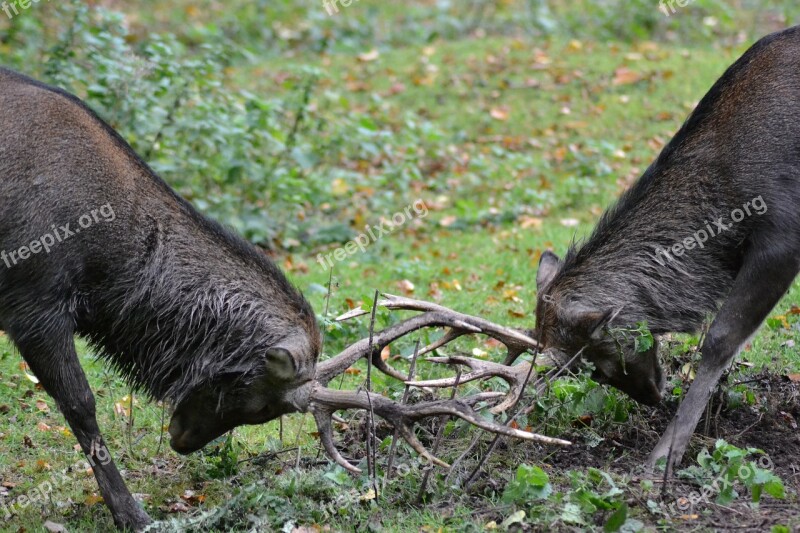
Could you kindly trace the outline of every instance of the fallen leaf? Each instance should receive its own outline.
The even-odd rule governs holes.
[[[203,495],[197,495],[194,491],[190,490],[186,490],[181,497],[184,500],[193,505],[201,504],[205,501],[206,497]]]
[[[641,75],[631,70],[626,67],[621,67],[616,70],[612,83],[617,86],[622,85],[632,84],[637,82],[642,79]]]
[[[84,503],[86,506],[91,507],[103,502],[104,500],[102,496],[96,494],[93,494],[89,495],[85,498]]]
[[[414,293],[415,287],[413,283],[409,280],[405,279],[397,282],[398,288],[406,295],[410,295]]]
[[[535,217],[524,216],[519,219],[519,225],[521,229],[536,228],[540,228],[543,224],[543,219]]]
[[[369,62],[374,61],[378,59],[380,55],[379,51],[377,49],[373,49],[368,52],[362,53],[357,56],[358,60],[362,62]]]
[[[350,188],[348,184],[345,180],[341,178],[337,178],[332,181],[331,188],[331,192],[336,196],[343,196],[349,193]]]
[[[50,409],[46,402],[43,400],[37,400],[35,405],[40,412],[49,413]]]
[[[448,227],[455,223],[457,219],[457,217],[450,215],[449,215],[442,218],[439,223],[442,227]]]
[[[360,496],[359,499],[361,501],[366,501],[375,500],[376,498],[376,493],[374,489],[369,489],[366,493]]]
[[[67,531],[64,525],[54,522],[48,520],[44,522],[43,526],[48,532],[53,533],[66,533]]]
[[[477,347],[474,347],[472,351],[472,355],[475,357],[480,358],[484,358],[488,355],[487,352]]]
[[[189,511],[189,507],[185,503],[181,502],[175,502],[168,507],[168,512],[173,513],[185,513]]]
[[[504,106],[503,107],[493,108],[490,111],[490,116],[496,120],[503,121],[508,120],[509,116],[509,109]]]

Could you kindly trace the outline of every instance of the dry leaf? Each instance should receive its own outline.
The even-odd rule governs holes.
[[[376,48],[367,52],[357,55],[358,60],[362,62],[369,62],[374,61],[378,59],[380,55],[379,51]]]
[[[185,503],[181,502],[175,502],[168,507],[168,512],[173,513],[184,513],[189,511],[189,507]]]
[[[632,84],[637,82],[642,79],[641,75],[631,70],[626,67],[621,67],[616,70],[612,83],[617,86],[622,85]]]
[[[54,522],[48,520],[44,522],[43,526],[48,532],[53,533],[67,533],[67,530],[64,525]]]
[[[104,500],[102,496],[96,494],[92,494],[85,497],[84,503],[86,506],[91,507],[104,502]]]
[[[409,280],[405,279],[398,282],[397,283],[398,288],[406,295],[410,295],[414,293],[415,288],[414,284]]]
[[[442,218],[439,223],[442,227],[448,227],[455,223],[457,219],[457,217],[450,215],[449,215]]]
[[[508,120],[509,116],[509,109],[504,106],[497,108],[492,108],[490,111],[490,116],[496,120],[503,121]]]

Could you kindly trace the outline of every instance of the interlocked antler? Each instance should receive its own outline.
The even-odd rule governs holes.
[[[385,373],[414,386],[449,387],[456,385],[455,379],[436,380],[420,382],[410,381],[383,361],[380,355],[385,346],[410,333],[426,327],[445,327],[450,328],[441,339],[421,349],[419,355],[431,352],[464,335],[475,333],[489,336],[503,343],[514,358],[526,351],[536,351],[537,342],[518,331],[498,325],[477,317],[466,315],[432,303],[385,294],[385,298],[376,304],[390,309],[419,311],[423,312],[372,335],[372,342],[365,338],[348,347],[337,356],[318,365],[316,379],[301,391],[295,392],[293,402],[301,411],[309,411],[314,415],[323,445],[329,456],[346,469],[355,472],[361,472],[339,453],[333,442],[332,419],[334,412],[341,409],[369,409],[392,425],[413,449],[433,463],[443,466],[449,466],[429,453],[414,435],[413,424],[423,418],[445,415],[456,416],[480,428],[490,432],[549,444],[570,445],[568,441],[527,432],[486,420],[473,409],[476,404],[505,397],[491,412],[499,413],[516,404],[532,371],[530,363],[525,362],[512,367],[461,356],[428,358],[434,363],[466,365],[473,371],[460,377],[460,383],[491,377],[500,377],[510,384],[509,394],[491,392],[478,394],[462,399],[430,401],[407,405],[394,402],[382,396],[364,391],[336,391],[325,387],[333,377],[342,373],[362,357],[370,357],[374,366]],[[367,314],[364,310],[359,308],[336,318],[340,321]]]

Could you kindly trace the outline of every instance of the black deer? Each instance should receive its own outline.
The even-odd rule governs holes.
[[[0,323],[66,419],[91,462],[103,497],[119,527],[140,528],[151,521],[126,487],[113,461],[105,460],[107,452],[96,421],[94,398],[77,356],[73,335],[88,337],[107,361],[153,398],[171,402],[175,407],[169,429],[172,447],[180,453],[191,453],[237,425],[262,423],[297,408],[286,402],[284,391],[312,380],[321,341],[313,310],[275,264],[242,239],[204,217],[156,176],[122,139],[77,98],[7,70],[0,72]]]
[[[642,354],[635,350],[633,336],[619,335],[619,328],[630,328],[645,320],[654,334],[697,331],[709,315],[716,313],[701,348],[702,358],[697,375],[677,414],[650,455],[650,469],[661,457],[669,457],[668,472],[679,463],[710,397],[730,362],[789,288],[800,269],[800,26],[762,38],[724,73],[642,177],[605,213],[588,240],[570,249],[562,261],[549,251],[542,255],[537,276],[537,331],[545,347],[565,361],[583,348],[583,356],[594,365],[596,378],[625,392],[639,401],[650,405],[661,400],[664,377],[657,360],[656,345]]]

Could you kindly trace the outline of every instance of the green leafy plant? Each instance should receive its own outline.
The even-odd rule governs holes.
[[[508,483],[502,496],[502,500],[507,503],[513,503],[524,504],[532,500],[545,500],[549,497],[553,490],[548,475],[540,467],[522,464],[518,466],[515,477]]]
[[[212,478],[218,479],[230,477],[238,472],[239,454],[239,447],[234,438],[233,432],[229,432],[222,444],[214,449],[207,457],[208,463],[207,473]]]
[[[786,498],[783,481],[768,468],[772,463],[763,451],[755,448],[741,449],[721,439],[716,441],[713,452],[704,449],[697,455],[698,466],[692,466],[680,472],[681,476],[692,480],[701,485],[700,496],[704,498],[714,497],[717,504],[726,505],[738,498],[737,485],[743,486],[749,490],[754,503],[758,503],[764,493],[778,499]],[[758,456],[754,461],[753,456]]]

